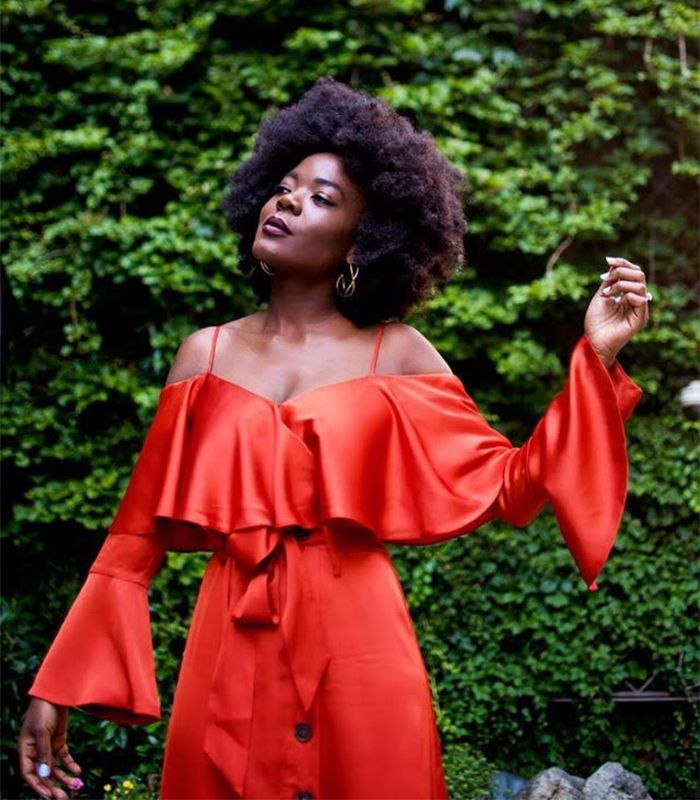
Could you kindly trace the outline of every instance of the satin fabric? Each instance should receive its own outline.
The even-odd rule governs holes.
[[[617,363],[608,371],[584,334],[572,351],[567,380],[525,444],[518,448],[488,424],[456,375],[445,373],[414,375],[369,375],[318,388],[278,404],[209,371],[165,386],[132,475],[97,559],[37,674],[29,694],[125,723],[143,723],[160,719],[146,589],[169,551],[212,550],[196,603],[178,681],[164,757],[161,798],[286,797],[341,798],[447,798],[429,682],[406,603],[384,543],[426,545],[462,535],[495,518],[524,527],[549,501],[579,572],[591,591],[610,553],[624,512],[628,475],[624,425],[643,392]]]

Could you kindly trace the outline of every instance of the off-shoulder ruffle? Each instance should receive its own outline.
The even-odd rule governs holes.
[[[280,405],[209,372],[165,387],[126,491],[110,527],[111,533],[150,534],[168,528],[173,549],[214,549],[212,532],[227,535],[268,527],[295,525],[310,527],[341,519],[365,528],[384,541],[408,544],[430,544],[465,533],[496,516],[517,525],[527,524],[546,502],[551,502],[565,540],[586,583],[591,589],[611,550],[624,509],[628,477],[624,424],[643,392],[617,363],[608,371],[584,334],[572,351],[567,381],[523,447],[517,447],[487,423],[457,376],[445,372],[425,375],[373,375],[316,389]]]

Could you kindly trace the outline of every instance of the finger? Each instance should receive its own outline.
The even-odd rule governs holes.
[[[55,766],[52,773],[53,777],[63,782],[69,789],[73,790],[79,788],[84,785],[80,779],[68,774],[64,770],[57,766]]]
[[[647,291],[646,284],[642,282],[637,282],[621,280],[608,285],[601,289],[601,293],[609,297],[617,293],[622,292],[633,293],[645,296]]]
[[[623,267],[617,267],[609,269],[606,273],[604,273],[600,276],[603,281],[610,281],[622,278],[637,281],[646,279],[645,273],[641,268]]]
[[[20,774],[25,783],[33,790],[43,797],[52,797],[51,791],[42,784],[35,772],[35,760],[32,756],[35,751],[35,747],[33,741],[25,737],[20,737],[19,746],[19,756]]]
[[[54,782],[50,782],[51,789],[52,793],[52,797],[56,800],[70,800],[69,796],[66,793],[63,789]]]
[[[67,744],[65,743],[55,752],[60,759],[62,765],[73,772],[78,775],[82,773],[82,768],[75,761],[69,751]]]
[[[33,733],[36,750],[36,758],[38,774],[40,778],[47,778],[53,766],[50,736],[47,730],[40,728],[35,728]],[[44,765],[48,766],[48,770],[46,770],[46,774],[41,775],[41,768],[45,769]]]
[[[649,306],[649,300],[645,293],[643,296],[637,295],[639,294],[628,292],[630,293],[625,293],[624,298],[631,304],[635,306]]]
[[[606,262],[612,267],[642,269],[641,267],[626,259],[620,257],[616,257],[606,256]]]
[[[44,798],[53,798],[52,791],[41,782],[36,776],[31,775],[24,780],[28,786],[40,796]]]
[[[40,785],[49,790],[50,796],[59,797],[56,793],[56,788],[53,783],[49,778],[52,773],[54,765],[52,756],[51,739],[50,733],[46,729],[38,727],[34,729],[33,733],[36,750],[36,755],[35,774],[37,775]],[[44,769],[45,774],[41,773],[40,769]]]

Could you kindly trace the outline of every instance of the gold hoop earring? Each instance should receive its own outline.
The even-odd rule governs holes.
[[[336,281],[336,289],[339,294],[344,297],[349,297],[354,293],[356,286],[355,280],[359,274],[359,268],[354,266],[351,261],[347,261],[350,271],[350,275],[351,279],[349,285],[347,282],[344,273],[341,271]]]
[[[268,264],[262,260],[260,260],[259,263],[261,268],[266,274],[270,276],[274,276],[274,271],[270,268]]]

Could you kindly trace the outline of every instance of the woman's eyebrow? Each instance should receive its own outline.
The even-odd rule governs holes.
[[[331,186],[339,191],[341,195],[345,198],[345,194],[341,186],[334,182],[330,180],[321,177],[317,177],[313,179],[312,183]],[[298,173],[293,170],[286,173],[283,177],[291,177],[295,179],[299,178],[298,177]]]

